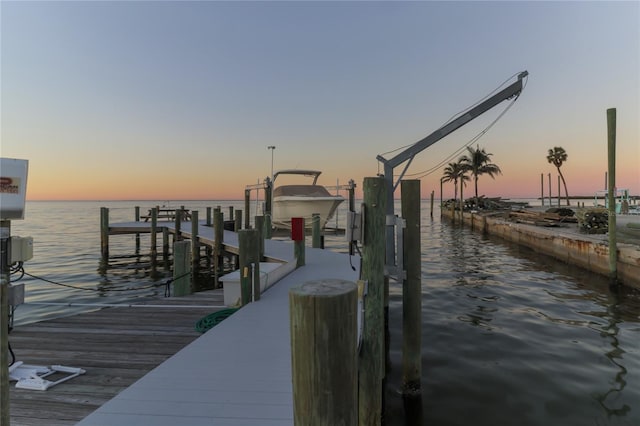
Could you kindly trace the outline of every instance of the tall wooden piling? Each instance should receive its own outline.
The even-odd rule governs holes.
[[[212,224],[212,207],[207,207],[206,210],[206,226],[211,226]]]
[[[421,259],[420,198],[420,180],[403,180],[401,184],[401,202],[402,216],[406,223],[403,239],[403,257],[406,274],[403,283],[403,394],[413,396],[421,390],[421,344],[422,316]]]
[[[545,174],[541,173],[541,202],[543,207],[545,205],[544,190],[544,175]]]
[[[362,277],[368,283],[362,345],[360,353],[359,366],[359,426],[381,424],[382,408],[382,382],[384,375],[384,316],[383,312],[384,296],[385,233],[386,197],[385,182],[383,177],[370,177],[364,179],[364,201],[363,205],[364,215],[364,240],[362,246]]]
[[[321,237],[320,216],[318,213],[312,213],[312,248],[321,248]]]
[[[608,231],[609,253],[609,277],[611,286],[617,284],[617,241],[616,228],[617,224],[615,200],[616,186],[615,176],[616,172],[616,108],[609,108],[607,112],[608,144],[608,202]]]
[[[168,259],[169,255],[169,231],[167,227],[163,227],[162,231],[163,245],[163,261],[165,270],[169,270],[169,263]]]
[[[357,388],[357,288],[353,282],[331,279],[308,282],[289,290],[292,371],[294,409],[294,426],[317,426],[356,425],[358,421]]]
[[[173,262],[174,260],[173,278],[174,296],[184,296],[192,293],[191,264],[191,257],[189,248],[190,244],[188,241],[176,241],[174,244]]]

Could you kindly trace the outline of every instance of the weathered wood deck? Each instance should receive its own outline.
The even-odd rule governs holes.
[[[196,322],[204,316],[221,308],[223,296],[221,290],[213,290],[184,297],[147,301],[148,305],[181,305],[185,308],[143,307],[107,308],[86,313],[16,327],[9,336],[17,360],[36,365],[63,365],[84,368],[87,373],[44,391],[16,389],[13,382],[10,387],[11,425],[73,425],[201,335],[194,327]]]

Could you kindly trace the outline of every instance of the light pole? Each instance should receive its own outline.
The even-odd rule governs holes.
[[[274,152],[276,147],[274,146],[269,146],[267,147],[270,151],[271,149],[271,180],[273,183],[274,169],[273,171],[274,159]]]

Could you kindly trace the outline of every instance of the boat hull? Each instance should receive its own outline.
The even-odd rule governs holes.
[[[320,217],[320,227],[324,228],[326,224],[334,215],[337,208],[345,199],[340,196],[310,197],[298,196],[282,196],[273,198],[273,205],[272,224],[275,228],[284,229],[291,229],[291,218],[296,217],[301,217],[305,219],[305,228],[312,228],[312,214],[317,213]]]

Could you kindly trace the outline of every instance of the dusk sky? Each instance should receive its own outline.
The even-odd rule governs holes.
[[[525,70],[530,73],[521,96],[490,130],[473,144],[485,149],[504,173],[498,177],[480,177],[479,192],[488,196],[539,197],[541,174],[551,174],[556,195],[558,173],[546,160],[547,149],[561,145],[570,156],[562,168],[570,195],[591,195],[604,187],[607,164],[607,108],[617,108],[617,185],[640,195],[640,2],[427,2],[211,2],[93,2],[1,2],[1,157],[29,159],[27,200],[192,199],[243,199],[244,188],[271,174],[271,145],[275,168],[306,168],[323,170],[319,183],[333,185],[354,179],[360,191],[363,178],[383,172],[375,156],[415,143]],[[443,167],[511,104],[506,101],[416,156],[408,171],[411,177],[421,176],[423,196],[439,191]],[[453,194],[452,185],[445,185],[445,197]]]

